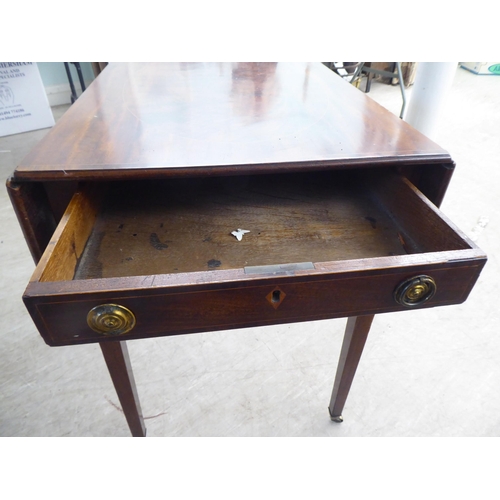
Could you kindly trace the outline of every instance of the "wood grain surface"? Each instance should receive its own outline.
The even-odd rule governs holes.
[[[237,177],[239,184],[228,178],[172,179],[160,182],[138,181],[91,185],[73,199],[42,259],[23,298],[41,334],[50,346],[114,340],[89,330],[86,319],[91,308],[104,303],[121,304],[136,314],[137,326],[121,338],[131,339],[378,313],[405,310],[394,298],[394,290],[407,278],[428,273],[437,283],[437,294],[420,308],[459,303],[468,296],[486,260],[484,254],[443,216],[407,179],[382,170],[373,178],[365,178],[365,170]],[[312,266],[296,270],[262,271],[249,275],[244,267],[300,262],[309,261]],[[239,242],[231,233],[244,218],[250,231]],[[97,210],[99,198],[105,202],[101,211]],[[103,192],[97,197],[96,187]]]
[[[51,180],[79,178],[116,178],[141,172],[157,176],[166,170],[192,175],[192,169],[207,173],[274,171],[286,164],[288,169],[314,166],[318,168],[356,164],[375,166],[391,161],[409,163],[452,162],[447,152],[319,63],[119,63],[108,65],[48,134],[18,166],[14,177]]]
[[[394,291],[411,277],[430,274],[438,287],[435,295],[419,308],[461,303],[468,297],[486,261],[484,253],[449,222],[429,201],[440,205],[455,166],[447,152],[319,63],[110,63],[17,168],[7,187],[34,260],[40,261],[22,299],[47,345],[100,344],[133,436],[146,433],[124,340],[343,317],[350,317],[330,409],[333,417],[342,411],[374,314],[407,310],[394,296]],[[95,306],[109,303],[122,305],[135,315],[134,328],[123,335],[107,336],[92,330],[86,319]],[[246,272],[246,266],[262,266],[306,261],[312,265],[293,270]],[[238,228],[249,230],[239,242],[230,233]],[[413,182],[386,175],[398,171]],[[296,172],[327,170],[307,177]],[[82,181],[97,181],[87,188],[76,187]]]
[[[251,266],[279,265],[306,262],[328,262],[430,252],[440,252],[467,249],[472,247],[412,185],[402,177],[388,173],[364,178],[362,172],[325,172],[225,178],[173,179],[168,181],[111,183],[106,190],[102,189],[103,209],[97,216],[95,188],[76,196],[68,211],[71,222],[54,244],[58,250],[52,255],[40,280],[49,281],[106,278],[240,269]],[[232,233],[239,229],[247,230],[240,242]],[[65,269],[69,257],[72,266]]]
[[[234,179],[222,178],[192,179],[188,182],[176,180],[161,183],[137,182],[110,186],[103,211],[99,216],[80,262],[75,278],[80,279],[102,278],[233,269],[258,266],[368,258],[407,253],[392,219],[371,198],[370,190],[341,175],[321,173],[313,175],[250,176]],[[247,230],[240,242],[232,233],[239,229]]]

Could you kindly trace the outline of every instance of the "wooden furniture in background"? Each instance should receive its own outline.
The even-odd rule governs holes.
[[[146,434],[126,346],[127,340],[340,317],[349,317],[330,406],[330,418],[339,422],[374,314],[460,303],[467,298],[486,260],[484,254],[438,210],[455,166],[448,153],[320,64],[233,63],[110,64],[17,168],[7,186],[27,242],[37,266],[23,298],[40,333],[50,346],[99,342],[133,436]],[[239,242],[233,233],[240,228],[248,231]]]
[[[91,64],[94,74],[95,77],[99,76],[99,75],[104,69],[107,65],[109,63],[105,62],[91,62]]]

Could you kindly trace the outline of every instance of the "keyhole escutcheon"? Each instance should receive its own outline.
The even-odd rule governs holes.
[[[266,297],[266,298],[271,305],[276,309],[278,308],[283,301],[286,295],[280,288],[277,287],[269,293]]]

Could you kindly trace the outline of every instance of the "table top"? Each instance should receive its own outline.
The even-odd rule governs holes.
[[[320,63],[111,63],[106,68],[15,170],[15,177],[37,180],[51,180],[81,178],[115,178],[125,175],[145,175],[274,172],[285,169],[340,168],[351,165],[380,165],[390,163],[415,164],[452,161],[447,152]]]

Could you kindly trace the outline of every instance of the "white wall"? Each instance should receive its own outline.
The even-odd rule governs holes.
[[[54,106],[71,103],[71,92],[64,64],[63,62],[38,62],[37,64],[47,95],[50,105]],[[93,80],[94,76],[90,62],[80,62],[86,88]],[[76,69],[74,65],[69,63],[71,74],[77,95],[81,95],[81,88]]]

